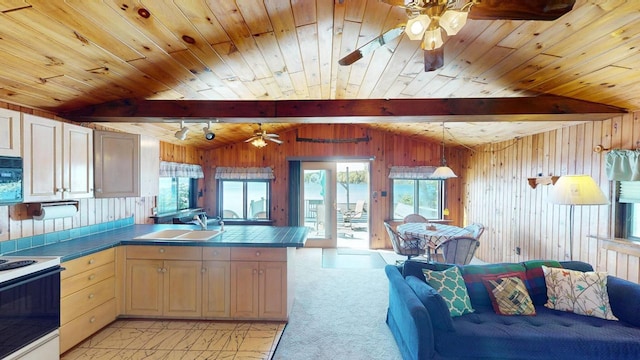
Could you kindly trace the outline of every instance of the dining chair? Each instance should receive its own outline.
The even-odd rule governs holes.
[[[464,265],[469,264],[473,257],[480,243],[476,238],[465,236],[461,236],[448,239],[439,244],[435,251],[440,250],[444,259],[445,263]]]
[[[403,220],[404,223],[425,223],[430,222],[425,217],[419,214],[410,214],[406,216],[405,216]]]
[[[483,225],[479,223],[473,223],[463,228],[472,234],[471,235],[471,236],[476,239],[480,239],[478,238],[483,234],[484,230],[484,225]]]
[[[400,255],[407,256],[407,260],[408,260],[415,256],[419,256],[425,254],[425,249],[421,248],[418,240],[410,239],[406,239],[393,229],[389,223],[384,222],[385,227],[392,244],[394,252]]]

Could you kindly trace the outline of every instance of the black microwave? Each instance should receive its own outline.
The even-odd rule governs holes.
[[[19,157],[14,157],[0,156],[0,205],[9,205],[23,202],[24,197],[23,192],[23,160]]]

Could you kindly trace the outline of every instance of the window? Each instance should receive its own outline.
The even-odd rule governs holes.
[[[625,238],[640,242],[640,181],[619,181],[617,190],[616,211],[615,236],[621,238]]]
[[[222,219],[256,220],[254,219],[269,219],[269,198],[270,180],[219,180],[218,186],[219,192],[220,205],[218,213],[222,214]]]
[[[422,180],[400,179],[392,179],[393,213],[394,220],[401,220],[407,215],[414,213],[420,214],[428,219],[442,219],[443,189],[443,181],[439,180]]]
[[[158,212],[161,214],[171,213],[194,207],[194,195],[196,187],[194,179],[186,177],[160,177],[159,183],[158,208]]]

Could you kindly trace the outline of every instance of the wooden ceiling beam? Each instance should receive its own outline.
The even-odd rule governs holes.
[[[59,114],[64,118],[79,122],[150,122],[195,121],[219,119],[225,122],[258,122],[317,122],[324,123],[357,122],[383,121],[398,122],[417,121],[421,122],[436,121],[551,121],[584,120],[600,120],[626,113],[627,109],[564,97],[548,95],[535,97],[417,99],[298,100],[226,101],[214,100],[145,100],[127,99],[95,105]]]

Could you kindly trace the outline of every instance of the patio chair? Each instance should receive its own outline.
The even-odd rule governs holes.
[[[410,214],[406,216],[405,216],[403,220],[404,223],[425,223],[430,222],[425,217],[419,214]]]
[[[476,238],[463,236],[465,237],[459,237],[451,238],[440,243],[436,249],[436,251],[441,250],[445,263],[464,265],[469,264],[473,257],[477,248],[479,247],[480,243]]]
[[[411,239],[405,239],[398,233],[386,222],[384,222],[385,227],[392,244],[394,252],[400,255],[407,256],[407,260],[408,260],[415,256],[419,256],[425,254],[425,249],[419,247],[419,241]]]
[[[478,223],[473,223],[463,228],[472,234],[471,236],[477,240],[478,240],[484,231],[484,227],[482,224]]]

